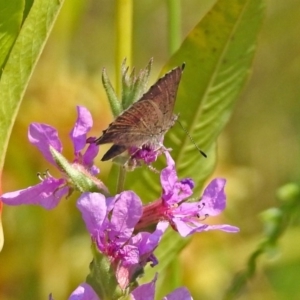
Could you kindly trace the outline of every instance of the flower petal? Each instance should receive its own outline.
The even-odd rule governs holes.
[[[189,292],[185,287],[180,287],[182,288],[178,288],[171,293],[164,297],[163,300],[193,300]]]
[[[164,153],[167,159],[167,162],[168,166],[161,171],[160,179],[163,190],[163,198],[166,202],[167,201],[173,196],[174,192],[174,187],[178,180],[178,179],[175,168],[175,163],[171,156],[166,150]]]
[[[199,215],[201,215],[206,216],[204,215],[214,216],[219,214],[225,209],[226,205],[226,197],[224,189],[226,182],[226,180],[222,178],[217,178],[213,180],[209,183],[209,184],[204,191],[202,198],[199,204],[203,205],[201,209],[200,211],[199,209]]]
[[[132,300],[154,300],[155,294],[155,286],[157,278],[157,273],[154,278],[151,282],[138,286],[134,291],[132,291],[130,295]]]
[[[193,186],[193,182],[191,179],[187,178],[186,179],[176,183],[174,187],[174,194],[171,201],[171,203],[169,199],[169,204],[173,204],[178,203],[192,195],[193,193],[191,186]]]
[[[122,256],[122,258],[118,264],[117,270],[116,270],[115,274],[118,282],[122,290],[123,289],[124,290],[130,283],[131,278],[132,274],[131,269],[132,271],[132,266],[139,266],[139,258],[140,260],[139,252],[138,248],[134,246],[130,245],[126,245],[121,249],[120,253]],[[136,269],[135,267],[134,270]]]
[[[142,203],[139,197],[132,191],[125,191],[116,196],[116,202],[112,213],[111,222],[111,231],[109,232],[109,236],[110,240],[116,240],[116,244],[121,245],[128,240],[131,236],[133,232],[135,226],[140,219],[142,215]]]
[[[147,233],[142,232],[136,235],[133,239],[140,239],[139,244],[138,248],[139,246],[140,255],[142,256],[146,254],[152,253],[155,250],[159,243],[165,231],[168,227],[169,223],[165,221],[162,221],[157,224],[156,230],[152,233],[146,236],[143,236],[143,234],[149,234]],[[140,238],[137,235],[141,234]]]
[[[175,168],[175,162],[169,152],[170,151],[164,151],[164,153],[166,157],[167,162],[167,166],[170,167]]]
[[[82,283],[75,289],[71,295],[70,294],[69,300],[100,300],[100,299],[97,295],[93,289],[90,285],[86,283]]]
[[[138,264],[140,257],[139,250],[136,246],[132,245],[126,245],[119,251],[122,253],[122,257],[121,264],[126,266]]]
[[[83,156],[83,165],[89,168],[92,175],[96,175],[100,173],[99,169],[95,166],[94,165],[94,159],[97,155],[99,151],[99,145],[94,144],[96,143],[91,143],[88,147]]]
[[[186,237],[190,235],[195,232],[198,232],[205,231],[205,230],[208,226],[208,225],[200,223],[201,222],[192,222],[190,219],[188,222],[181,219],[174,218],[173,220],[172,220],[175,225],[178,232],[182,237]]]
[[[43,155],[51,164],[56,165],[56,164],[49,149],[50,144],[56,150],[61,153],[62,151],[62,145],[60,140],[58,136],[58,133],[56,129],[46,124],[36,123],[31,123],[29,127],[28,134],[28,138],[30,142],[34,145],[41,151]]]
[[[238,227],[225,224],[221,224],[223,225],[210,225],[203,231],[214,230],[219,230],[231,233],[235,233],[240,231],[240,229]]]
[[[77,106],[77,112],[78,116],[75,124],[71,132],[70,131],[70,136],[73,142],[74,148],[74,152],[77,153],[79,152],[85,147],[86,143],[86,135],[90,130],[93,124],[93,120],[91,114],[88,110],[88,109],[82,106]]]
[[[102,224],[106,217],[107,211],[106,201],[104,196],[99,193],[83,193],[78,200],[76,205],[82,214],[82,216],[88,230],[92,237],[97,238],[99,231],[101,231]]]
[[[131,147],[129,150],[129,154],[131,155],[131,159],[134,159],[138,161],[143,161],[148,165],[156,161],[159,153],[159,151],[153,149],[147,145],[143,145],[141,149],[140,149],[136,147]]]
[[[25,204],[40,205],[47,209],[52,209],[57,206],[59,202],[64,195],[68,193],[68,187],[61,187],[65,183],[65,179],[57,179],[53,177],[46,177],[43,181],[36,185],[22,190],[7,193],[2,195],[1,199],[5,204],[10,205],[20,205]]]
[[[192,190],[194,186],[194,183],[192,179],[188,178],[178,181],[178,179],[175,167],[175,163],[168,151],[165,151],[164,153],[166,157],[168,166],[162,170],[160,178],[161,183],[163,191],[162,194],[162,199],[165,204],[169,206],[180,202],[188,197],[192,194]]]

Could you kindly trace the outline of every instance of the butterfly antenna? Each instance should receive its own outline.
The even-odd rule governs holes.
[[[203,156],[206,158],[207,158],[207,156],[198,146],[195,142],[194,140],[189,133],[183,126],[179,120],[177,118],[177,121],[186,134],[197,149],[202,155]]]

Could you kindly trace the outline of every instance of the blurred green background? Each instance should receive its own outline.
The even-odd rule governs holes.
[[[278,1],[268,1],[266,17],[260,36],[251,78],[240,97],[231,120],[219,139],[218,150],[219,160],[214,175],[227,178],[228,206],[224,214],[212,222],[227,223],[240,227],[241,233],[233,235],[220,232],[211,232],[195,235],[190,243],[178,257],[182,282],[191,292],[195,299],[220,299],[236,273],[244,268],[246,259],[262,238],[262,226],[259,215],[264,209],[279,205],[276,199],[276,190],[286,182],[299,182],[300,166],[299,154],[300,108],[300,37],[300,2],[296,0]],[[7,155],[3,178],[3,191],[8,192],[36,184],[38,180],[36,174],[49,168],[52,175],[58,174],[27,141],[27,127],[32,122],[43,122],[58,128],[64,147],[65,156],[72,158],[72,150],[68,135],[76,118],[76,104],[85,105],[92,113],[94,120],[93,135],[98,136],[112,119],[101,82],[101,68],[106,67],[109,75],[114,81],[115,67],[115,1],[91,0],[66,0],[49,40],[36,68],[28,88],[13,130]],[[92,256],[89,250],[90,241],[79,213],[74,206],[75,196],[61,202],[57,209],[50,212],[35,206],[4,207],[3,222],[5,237],[4,249],[0,254],[0,300],[25,299],[46,299],[51,291],[56,299],[66,299],[72,290],[85,279]],[[295,226],[287,231],[280,240],[278,251],[272,258],[262,257],[256,276],[248,285],[239,299],[300,299],[299,283],[300,277],[300,229]],[[154,61],[151,83],[157,78],[160,70],[169,57],[167,43],[167,16],[166,1],[152,0],[134,1],[133,46],[133,64],[139,69],[145,66],[151,56]],[[182,38],[196,25],[215,1],[182,0]],[[101,169],[100,177],[105,181],[111,163],[100,163],[100,158],[107,148],[103,146],[97,162]]]

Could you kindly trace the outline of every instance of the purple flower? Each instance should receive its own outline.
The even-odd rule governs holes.
[[[163,137],[161,137],[159,141],[157,141],[154,143],[147,143],[143,145],[140,147],[133,146],[128,149],[129,156],[130,156],[129,160],[127,160],[126,164],[129,170],[133,170],[137,167],[142,165],[143,163],[149,166],[150,165],[157,160],[157,157],[166,151],[168,151],[171,149],[166,149],[163,145]]]
[[[129,164],[133,165],[134,167],[142,165],[142,161],[143,162],[147,165],[149,165],[154,162],[155,162],[158,156],[161,152],[160,150],[156,150],[152,147],[146,144],[147,145],[144,145],[140,148],[135,147],[131,147],[129,150],[130,160]]]
[[[182,180],[178,180],[174,161],[167,151],[165,153],[167,160],[167,167],[161,171],[161,182],[163,191],[160,199],[144,207],[143,212],[143,216],[136,227],[137,230],[156,222],[159,220],[167,220],[170,224],[181,236],[185,237],[194,233],[195,232],[199,232],[217,229],[228,232],[236,232],[240,231],[237,227],[229,225],[212,225],[204,224],[203,221],[210,216],[215,216],[219,214],[225,209],[226,203],[226,196],[224,190],[226,180],[222,178],[217,178],[211,181],[204,191],[202,198],[195,202],[186,202],[187,198],[192,195],[192,190],[194,186],[192,179],[187,178]]]
[[[135,278],[134,276],[150,261],[153,266],[157,264],[157,260],[153,253],[168,225],[166,222],[159,222],[156,229],[153,233],[143,232],[133,235],[135,227],[142,215],[142,203],[138,196],[132,191],[125,191],[120,194],[112,198],[105,198],[101,193],[86,193],[82,194],[77,203],[77,207],[81,212],[87,228],[98,249],[109,258],[121,289],[125,289]]]
[[[82,283],[75,289],[71,295],[70,294],[69,300],[101,300],[90,285],[86,283]]]
[[[96,293],[90,285],[86,283],[82,283],[74,290],[68,299],[69,300],[100,300],[100,299]],[[48,300],[55,300],[52,296],[52,294],[50,294]]]
[[[155,286],[157,279],[157,273],[154,278],[151,282],[141,285],[136,288],[130,294],[130,298],[133,300],[155,300]],[[86,283],[82,283],[76,288],[74,292],[70,295],[69,300],[101,300],[93,289],[90,285]],[[183,288],[178,288],[171,293],[164,297],[163,300],[193,300],[189,292],[186,288],[182,287]],[[54,300],[52,297],[48,300]]]
[[[42,176],[40,175],[41,182],[34,186],[29,187],[25,189],[2,194],[1,199],[5,204],[10,205],[31,204],[40,205],[47,209],[51,209],[57,206],[63,196],[67,196],[73,191],[74,187],[71,183],[68,177],[62,168],[54,159],[50,148],[55,149],[58,153],[62,153],[62,145],[56,129],[48,125],[39,123],[30,123],[28,134],[29,141],[39,149],[47,160],[61,171],[62,177],[58,179],[50,175],[48,172]],[[92,126],[93,122],[91,114],[85,107],[77,106],[78,117],[74,126],[70,134],[74,149],[74,158],[71,167],[85,176],[93,180],[97,186],[107,192],[106,188],[101,181],[93,176],[99,174],[99,169],[92,163],[98,153],[99,147],[93,143],[89,145],[83,155],[81,152],[86,144],[86,136]]]
[[[141,285],[131,292],[131,299],[134,300],[154,300],[155,298],[155,285],[157,278],[157,273],[155,277],[151,282]],[[182,287],[177,289],[163,298],[163,300],[192,300],[192,298],[190,294],[186,288]]]

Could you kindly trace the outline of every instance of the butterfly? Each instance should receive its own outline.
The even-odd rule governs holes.
[[[105,161],[113,158],[131,147],[141,148],[142,146],[147,145],[154,149],[159,149],[162,145],[162,141],[165,134],[174,124],[178,116],[173,113],[174,106],[178,88],[185,65],[183,63],[182,66],[177,67],[167,73],[161,78],[137,101],[124,111],[115,119],[95,142],[98,145],[109,143],[113,143],[112,147],[105,153],[101,160]]]

